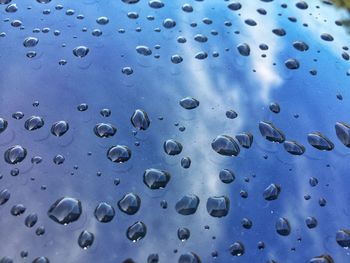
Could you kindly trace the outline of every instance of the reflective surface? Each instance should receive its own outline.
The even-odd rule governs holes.
[[[349,262],[350,224],[348,160],[350,143],[348,30],[340,21],[349,15],[325,1],[310,1],[304,2],[255,0],[238,2],[213,0],[150,1],[126,0],[105,1],[99,0],[70,1],[66,0],[0,0],[1,17],[0,26],[0,150],[1,154],[0,199],[0,262],[182,262]]]

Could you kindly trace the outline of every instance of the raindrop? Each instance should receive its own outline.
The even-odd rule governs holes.
[[[187,13],[193,12],[193,7],[189,4],[185,4],[182,6],[182,10],[185,12],[189,12]]]
[[[125,194],[118,202],[118,206],[121,211],[129,215],[132,215],[136,213],[139,209],[141,205],[141,200],[139,196],[137,194],[133,193],[127,193],[129,194]]]
[[[7,120],[6,120],[2,118],[0,118],[0,133],[4,132],[8,126],[8,124]]]
[[[199,256],[192,252],[188,252],[190,253],[186,253],[181,255],[180,256],[178,260],[178,263],[201,263],[201,261],[199,257]]]
[[[5,11],[9,13],[12,13],[17,12],[18,8],[16,4],[14,3],[15,4],[10,4],[6,7]]]
[[[47,213],[50,218],[56,222],[60,224],[66,225],[75,221],[78,220],[82,212],[82,209],[81,202],[77,199],[69,197],[64,197],[59,199],[54,203],[52,204]]]
[[[312,258],[309,262],[310,263],[334,263],[334,261],[331,256],[327,255],[320,255],[322,256],[317,256]]]
[[[111,114],[111,110],[106,108],[103,109],[102,108],[100,112],[101,116],[105,117],[109,117]]]
[[[336,134],[338,138],[346,147],[350,147],[350,125],[347,124],[343,122],[336,122],[335,126]]]
[[[259,128],[261,135],[271,142],[274,142],[281,143],[285,141],[285,137],[283,133],[276,127],[270,122],[261,121],[259,124]]]
[[[176,55],[171,56],[171,62],[175,64],[178,64],[182,62],[183,60],[183,58],[179,55],[176,54]]]
[[[179,228],[177,232],[177,237],[178,235],[179,240],[184,241],[188,240],[190,236],[190,230],[187,228]]]
[[[241,242],[237,241],[238,242],[234,242],[229,248],[229,252],[230,250],[231,255],[236,256],[241,256],[245,253],[245,249],[243,244]]]
[[[337,231],[336,236],[336,242],[342,247],[346,249],[349,249],[350,247],[350,231],[345,229],[344,229]]]
[[[191,97],[186,97],[182,99],[181,99],[179,103],[184,109],[189,109],[187,110],[193,109],[198,107],[200,103],[199,102],[199,101]]]
[[[117,130],[112,124],[106,123],[99,123],[95,125],[94,130],[95,135],[101,138],[108,138],[114,136],[117,131]]]
[[[194,36],[194,40],[201,43],[204,43],[208,41],[208,38],[205,36],[201,34],[198,34]]]
[[[122,68],[122,73],[126,75],[131,75],[133,73],[133,69],[130,67],[126,67]]]
[[[226,111],[226,117],[229,119],[234,119],[238,117],[238,114],[233,110],[230,110]]]
[[[223,217],[227,215],[229,211],[230,205],[230,201],[228,197],[226,196],[212,196],[214,197],[209,197],[206,205],[207,211],[211,216],[216,217]]]
[[[56,136],[59,137],[63,135],[67,132],[69,128],[69,124],[65,121],[59,121],[55,123],[54,123],[51,128],[51,133]]]
[[[108,159],[112,161],[112,162],[123,163],[127,161],[131,158],[131,151],[127,146],[121,145],[116,145],[118,146],[113,146],[107,151],[107,155]]]
[[[237,49],[242,56],[249,56],[250,54],[250,49],[249,45],[245,43],[242,43],[238,45],[237,48]]]
[[[183,157],[181,160],[181,165],[184,169],[188,169],[190,167],[191,163],[191,159],[188,157]]]
[[[329,139],[319,132],[315,132],[308,134],[307,139],[310,145],[319,150],[325,151],[329,151],[333,149],[334,147],[334,145]]]
[[[137,52],[142,55],[147,56],[151,55],[152,53],[151,49],[149,47],[145,46],[137,46],[136,49]]]
[[[25,47],[33,47],[37,45],[39,41],[37,38],[33,37],[26,37],[23,43],[24,48]]]
[[[176,22],[172,19],[168,18],[163,21],[163,26],[168,29],[172,28],[176,26]]]
[[[251,26],[255,26],[258,24],[252,19],[246,19],[245,22],[247,25]]]
[[[139,221],[138,221],[133,224],[134,225],[129,226],[126,232],[126,235],[128,239],[134,242],[138,241],[144,238],[147,232],[147,228],[145,224],[143,222]]]
[[[78,111],[86,111],[88,108],[88,104],[84,103],[82,103],[77,106]]]
[[[160,8],[164,7],[164,3],[162,1],[158,0],[150,0],[149,3],[148,3],[151,8],[159,9]]]
[[[333,41],[334,40],[333,36],[327,33],[323,33],[322,35],[321,33],[321,39],[325,41]]]
[[[202,51],[200,52],[198,52],[195,56],[196,59],[202,60],[207,58],[208,56],[208,54],[206,52]]]
[[[308,8],[308,4],[304,1],[300,1],[295,4],[297,8],[304,10]]]
[[[272,112],[277,114],[278,113],[280,112],[280,105],[276,102],[272,102],[271,104],[270,102],[269,108]]]
[[[139,130],[147,130],[150,124],[150,121],[148,115],[144,110],[140,109],[136,109],[131,118],[131,122],[134,127]]]
[[[241,9],[242,5],[238,2],[232,2],[234,3],[230,3],[227,7],[231,10],[236,11],[240,9]]]
[[[0,205],[2,205],[6,203],[10,198],[11,195],[8,189],[4,189],[0,191]]]
[[[289,59],[285,61],[285,66],[289,69],[298,69],[300,65],[299,64],[298,60],[294,59]]]
[[[10,211],[13,216],[18,216],[22,214],[26,211],[26,209],[23,204],[18,204],[14,205],[11,209],[11,211]]]
[[[115,215],[115,211],[113,207],[107,203],[103,202],[100,202],[95,209],[94,213],[95,217],[99,222],[104,223],[110,222],[114,217]]]
[[[233,138],[227,135],[219,135],[212,141],[211,145],[213,150],[218,153],[225,156],[236,156],[239,154],[240,150],[239,146],[238,145]]]
[[[277,29],[273,29],[272,31],[275,35],[280,36],[285,36],[286,35],[286,31],[284,29],[280,28],[275,28]]]
[[[12,164],[16,164],[22,162],[25,158],[27,154],[27,150],[18,144],[7,149],[4,154],[4,158],[7,163]]]
[[[197,195],[191,194],[189,194],[184,196],[176,203],[175,208],[178,213],[182,215],[190,215],[195,213],[198,207],[200,200]]]
[[[139,0],[122,0],[123,3],[130,4],[134,4],[139,2]]]
[[[49,259],[46,257],[45,257],[41,256],[43,257],[38,257],[34,259],[32,263],[50,263]],[[44,1],[42,0],[36,0],[39,1]],[[48,1],[49,0],[45,0],[47,1],[50,2],[51,0]]]
[[[38,221],[38,217],[37,214],[33,213],[32,213],[28,215],[25,220],[25,225],[29,228],[33,227],[37,222]]]
[[[73,54],[77,57],[82,58],[86,56],[89,52],[89,48],[85,46],[79,46],[73,49]]]
[[[171,139],[167,140],[166,140],[163,145],[164,152],[171,156],[180,154],[183,148],[183,146],[178,142],[174,140]]]
[[[242,132],[244,133],[241,133],[235,136],[235,137],[241,146],[248,149],[249,148],[250,148],[253,142],[253,135],[251,133],[247,132]]]
[[[315,228],[316,227],[318,223],[316,218],[314,217],[307,217],[305,221],[306,224],[309,229]]]
[[[280,235],[284,236],[288,236],[290,234],[291,230],[291,228],[289,222],[286,218],[280,217],[277,221],[275,226],[276,230],[276,232]]]
[[[109,19],[106,17],[100,17],[96,19],[96,22],[101,25],[105,25],[109,23]]]
[[[251,228],[253,224],[251,220],[247,218],[243,218],[241,221],[241,223],[242,227],[246,229],[250,229]]]
[[[148,169],[146,169],[143,175],[143,181],[146,186],[151,189],[160,189],[165,188],[167,184],[170,180],[171,176],[167,171],[163,171],[158,169],[152,168]]]
[[[296,41],[293,43],[293,47],[298,50],[301,51],[306,51],[310,48],[309,47],[305,42],[300,41]]]
[[[92,245],[94,241],[94,234],[88,231],[85,230],[81,232],[78,238],[78,245],[83,249],[87,249],[92,246]]]
[[[305,150],[305,147],[297,142],[295,141],[285,141],[283,147],[284,145],[284,149],[289,153],[293,155],[300,155],[304,154]]]
[[[37,116],[31,116],[30,118],[26,120],[24,125],[25,129],[26,129],[30,131],[36,130],[40,128],[44,125],[44,121],[41,117]]]
[[[147,258],[147,263],[157,263],[159,262],[159,258],[158,254],[150,254]]]
[[[51,0],[37,0],[38,3],[42,3],[45,4],[51,2]]]
[[[281,187],[275,184],[271,184],[264,190],[263,195],[264,199],[269,201],[276,200],[278,197],[281,191]]]
[[[220,171],[219,176],[220,179],[223,183],[228,184],[232,183],[235,179],[235,175],[234,175],[233,171],[232,171],[228,169],[224,169]]]

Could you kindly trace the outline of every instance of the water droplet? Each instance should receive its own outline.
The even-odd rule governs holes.
[[[272,31],[275,35],[280,36],[285,36],[286,35],[286,31],[284,29],[280,28],[275,28],[277,29],[273,29]]]
[[[158,169],[152,168],[148,169],[146,169],[143,175],[143,181],[147,187],[153,190],[154,189],[160,189],[165,188],[167,184],[170,180],[171,176],[167,171],[163,171]]]
[[[280,217],[277,221],[275,226],[276,230],[276,232],[280,235],[284,236],[288,236],[290,234],[291,230],[291,228],[289,222],[286,218]]]
[[[88,104],[84,103],[82,103],[77,106],[78,111],[86,111],[88,108]]]
[[[228,184],[232,183],[235,179],[235,175],[234,175],[233,171],[232,171],[228,169],[224,169],[220,171],[219,176],[220,179],[223,183]]]
[[[78,238],[78,245],[83,249],[87,249],[92,246],[92,245],[94,241],[94,234],[88,231],[85,230],[81,232]]]
[[[226,196],[212,196],[214,197],[209,197],[206,205],[207,211],[211,216],[216,217],[223,217],[227,215],[229,211],[230,205],[230,201],[228,197]]]
[[[231,254],[231,255],[236,256],[241,256],[245,253],[245,249],[243,244],[241,242],[237,241],[238,242],[234,242],[230,247],[229,250]]]
[[[157,263],[159,262],[159,258],[158,254],[150,254],[147,258],[147,263]]]
[[[281,187],[275,184],[271,184],[264,190],[263,195],[264,199],[269,201],[276,200],[278,197],[280,193],[281,189]]]
[[[250,54],[250,48],[248,44],[246,43],[240,43],[242,44],[237,45],[237,49],[242,56],[249,56]]]
[[[133,74],[133,69],[130,67],[126,67],[122,68],[122,73],[126,75],[129,75]]]
[[[345,229],[343,229],[338,231],[337,230],[336,237],[336,242],[342,247],[348,249],[350,248],[350,231]]]
[[[150,124],[150,121],[148,115],[144,110],[140,109],[136,109],[131,118],[131,122],[134,127],[139,130],[147,130]]]
[[[129,194],[125,194],[118,202],[118,206],[121,211],[129,215],[132,215],[136,213],[139,209],[141,205],[141,200],[139,196],[137,194],[133,193],[127,193]]]
[[[77,199],[69,197],[62,197],[52,204],[47,213],[50,218],[56,222],[60,224],[66,225],[75,221],[78,220],[82,212],[82,209],[81,202]]]
[[[22,214],[26,211],[26,209],[23,204],[18,204],[14,205],[11,209],[11,211],[10,211],[13,216],[18,216]]]
[[[193,109],[198,107],[200,103],[199,102],[199,101],[191,97],[186,97],[182,99],[181,99],[179,103],[184,109],[189,109],[187,110]]]
[[[198,52],[195,56],[196,59],[202,60],[207,58],[208,56],[208,54],[206,52],[202,51],[200,52]]]
[[[177,232],[177,235],[180,240],[184,242],[185,241],[189,239],[190,235],[190,230],[187,228],[179,228]]]
[[[85,46],[79,46],[73,49],[73,54],[77,57],[82,58],[86,56],[89,52],[89,48]]]
[[[37,45],[39,41],[38,38],[32,37],[26,37],[23,43],[24,48],[25,47],[33,47]]]
[[[230,110],[226,111],[226,117],[229,119],[234,119],[238,117],[238,114],[233,110]]]
[[[204,35],[200,34],[196,34],[194,37],[194,40],[201,43],[204,43],[208,41],[208,38]]]
[[[25,129],[29,130],[30,131],[36,130],[44,126],[44,120],[39,116],[31,116],[30,118],[26,120],[24,125]]]
[[[27,150],[18,144],[7,149],[4,154],[4,158],[7,163],[12,164],[16,164],[22,162],[25,158],[27,154]]]
[[[175,64],[178,64],[182,62],[183,60],[183,58],[179,55],[176,54],[176,55],[171,56],[171,62]]]
[[[200,200],[197,195],[191,194],[189,194],[184,196],[176,203],[175,208],[178,213],[182,215],[190,215],[195,213],[198,207]]]
[[[278,113],[280,112],[280,105],[276,102],[272,102],[271,104],[270,102],[269,108],[272,112],[277,114]]]
[[[234,3],[230,3],[227,7],[231,10],[236,11],[240,9],[241,9],[242,5],[238,2],[232,2]]]
[[[14,2],[13,4],[9,4],[6,8],[5,11],[9,13],[12,13],[17,12],[18,8],[16,4]]]
[[[95,209],[94,214],[96,219],[100,222],[105,223],[109,222],[113,219],[115,215],[115,211],[113,207],[107,203],[105,202],[100,202]]]
[[[4,132],[8,126],[8,124],[7,120],[6,120],[2,118],[0,118],[0,133]]]
[[[164,7],[164,3],[162,1],[158,0],[150,0],[149,3],[148,3],[151,8],[159,9],[160,8]]]
[[[118,146],[113,146],[107,151],[107,155],[108,159],[112,161],[112,162],[123,163],[127,161],[131,158],[131,151],[127,146],[121,145],[116,145]]]
[[[247,19],[244,21],[247,25],[251,26],[255,26],[258,24],[252,19]]]
[[[247,132],[242,132],[244,133],[241,133],[235,136],[235,137],[241,146],[248,149],[249,148],[250,148],[253,142],[253,135],[251,133]]]
[[[238,145],[233,138],[227,135],[219,135],[212,141],[211,145],[213,150],[218,153],[225,156],[236,156],[239,154],[240,150],[239,146]]]
[[[134,242],[138,241],[144,238],[147,232],[147,228],[145,224],[143,222],[139,221],[138,221],[133,224],[134,225],[129,226],[127,230],[126,235],[128,239]]]
[[[166,140],[163,145],[164,152],[171,156],[180,154],[183,148],[183,146],[178,142],[172,139],[168,139],[170,140]]]
[[[305,221],[306,224],[309,229],[315,228],[316,227],[318,223],[316,218],[314,217],[307,217]]]
[[[191,163],[191,159],[188,157],[183,157],[181,160],[181,165],[184,169],[188,169],[190,167]]]
[[[193,12],[193,7],[189,4],[184,4],[182,7],[182,9],[183,11],[188,13]]]
[[[261,121],[259,124],[259,128],[261,135],[271,142],[274,142],[281,143],[285,141],[285,137],[283,133],[276,127],[270,122]]]
[[[47,257],[41,256],[43,257],[38,257],[34,259],[32,263],[50,263],[49,259]],[[36,0],[39,1],[45,1],[49,2],[52,0]]]
[[[307,139],[310,145],[319,150],[325,151],[329,151],[333,149],[334,147],[334,145],[329,139],[319,132],[315,132],[308,134]]]
[[[336,134],[338,138],[346,147],[350,147],[350,125],[347,124],[343,122],[336,122],[335,126]]]
[[[323,33],[322,35],[321,33],[321,39],[325,41],[333,41],[334,40],[333,36],[327,33]]]
[[[192,252],[190,252],[180,255],[179,260],[178,258],[178,263],[201,263],[201,261],[199,257],[199,256]]]
[[[253,224],[251,220],[247,218],[243,218],[241,221],[241,223],[242,227],[246,229],[250,229],[251,228]]]
[[[172,28],[176,26],[176,22],[172,19],[168,18],[163,21],[163,26],[168,29]]]
[[[309,263],[334,263],[334,261],[331,256],[327,255],[320,255],[322,256],[317,256],[312,258]]]
[[[300,1],[295,4],[297,8],[304,10],[308,8],[308,4],[304,1]]]
[[[299,143],[295,141],[285,141],[283,147],[284,145],[284,149],[289,153],[293,155],[300,155],[304,154],[305,150],[305,147]]]
[[[298,69],[300,65],[298,61],[298,60],[291,58],[289,60],[288,58],[285,62],[285,66],[289,69],[293,69],[291,70]]]
[[[151,55],[152,53],[151,49],[149,47],[145,46],[137,46],[136,49],[137,52],[142,55],[147,56]]]
[[[301,41],[296,41],[293,43],[293,47],[298,50],[304,52],[302,51],[306,51],[310,48],[309,47],[305,42]]]
[[[38,4],[39,3],[45,4],[51,2],[51,0],[37,0]]]
[[[97,17],[96,22],[101,25],[105,25],[109,23],[109,19],[106,17],[103,16],[98,18]]]
[[[106,123],[99,123],[95,125],[94,130],[95,135],[101,138],[108,138],[114,136],[117,130],[112,124]]]
[[[6,203],[10,198],[11,195],[8,189],[4,189],[0,191],[0,205],[2,205]]]
[[[37,222],[38,221],[38,217],[37,214],[33,213],[32,213],[28,215],[25,220],[25,225],[29,228],[33,227]]]
[[[65,121],[59,121],[55,123],[54,123],[51,128],[51,133],[56,136],[59,137],[63,135],[67,132],[69,128],[69,124]]]

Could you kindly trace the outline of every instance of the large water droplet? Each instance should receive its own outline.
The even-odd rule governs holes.
[[[69,124],[65,121],[59,121],[55,123],[54,123],[51,128],[51,133],[56,136],[59,137],[65,134],[69,129]]]
[[[73,54],[77,57],[82,58],[86,56],[89,52],[89,48],[85,46],[79,46],[73,49]]]
[[[233,138],[227,135],[219,135],[212,141],[211,145],[213,150],[218,153],[225,156],[236,156],[239,154],[240,150],[239,146],[238,145]]]
[[[101,138],[108,138],[114,136],[117,130],[112,124],[106,123],[99,123],[95,125],[94,130],[95,135]]]
[[[121,211],[129,215],[132,215],[136,213],[139,209],[141,205],[141,200],[139,196],[137,194],[133,193],[127,193],[129,194],[125,194],[118,202],[118,206]]]
[[[170,139],[168,140],[166,140],[163,145],[164,151],[169,155],[176,155],[180,154],[183,148],[183,146],[178,142],[174,140]]]
[[[295,141],[285,141],[283,147],[284,145],[284,149],[291,154],[296,155],[300,155],[304,154],[305,150],[305,147],[299,143]]]
[[[78,220],[82,212],[82,209],[81,202],[77,199],[69,197],[64,197],[59,199],[54,203],[52,204],[47,213],[50,218],[56,222],[62,224],[66,225],[75,221]]]
[[[281,189],[281,187],[275,184],[271,184],[264,190],[263,195],[264,199],[269,201],[276,200],[278,197],[280,193]]]
[[[39,41],[37,38],[33,37],[26,37],[23,43],[24,48],[25,47],[33,47],[37,45]]]
[[[4,154],[4,158],[7,163],[12,164],[16,164],[23,161],[25,158],[27,154],[27,150],[18,144],[7,149]]]
[[[94,214],[96,219],[100,222],[105,223],[109,222],[114,218],[115,212],[114,208],[112,206],[105,202],[100,202],[102,203],[99,203],[95,209],[95,210]]]
[[[308,133],[307,139],[310,145],[319,150],[328,151],[332,150],[334,147],[334,145],[329,139],[319,132],[314,132],[309,134]]]
[[[288,236],[290,234],[291,230],[291,228],[289,222],[286,218],[280,217],[277,221],[275,226],[276,230],[276,232],[280,235],[284,236]]]
[[[170,180],[171,176],[167,171],[163,171],[158,169],[152,168],[148,169],[146,169],[143,175],[143,181],[148,188],[153,189],[160,189],[165,188],[167,184]]]
[[[85,230],[81,232],[78,238],[78,244],[81,248],[86,249],[87,249],[92,246],[92,245],[94,241],[94,234],[88,231]]]
[[[136,109],[131,118],[131,122],[134,127],[139,130],[147,130],[150,124],[150,121],[148,115],[145,111],[141,109]]]
[[[283,133],[276,127],[270,122],[261,121],[259,124],[259,128],[260,132],[264,138],[265,137],[269,141],[281,143],[285,141],[285,137]]]
[[[182,215],[190,215],[195,213],[198,207],[200,200],[197,195],[191,194],[189,194],[184,196],[176,203],[175,208],[178,213]]]
[[[134,242],[138,241],[145,237],[146,233],[147,233],[147,228],[146,226],[143,222],[139,221],[138,221],[133,224],[134,225],[129,226],[127,230],[126,235],[128,239]]]
[[[350,125],[347,124],[343,122],[337,122],[335,125],[336,134],[338,138],[346,147],[350,147]]]
[[[24,126],[26,130],[32,131],[40,128],[43,127],[44,123],[44,120],[39,116],[31,116],[30,118],[26,120]]]
[[[214,197],[209,197],[206,205],[207,211],[211,216],[216,217],[223,217],[227,215],[229,211],[230,205],[230,201],[228,197],[226,196],[212,196]]]

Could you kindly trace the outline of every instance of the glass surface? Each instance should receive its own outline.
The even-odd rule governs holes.
[[[106,262],[262,262],[349,263],[350,230],[349,153],[350,137],[348,28],[341,23],[348,18],[348,12],[325,1],[307,1],[253,0],[237,2],[218,0],[112,0],[0,0],[0,132],[0,173],[0,262]]]

